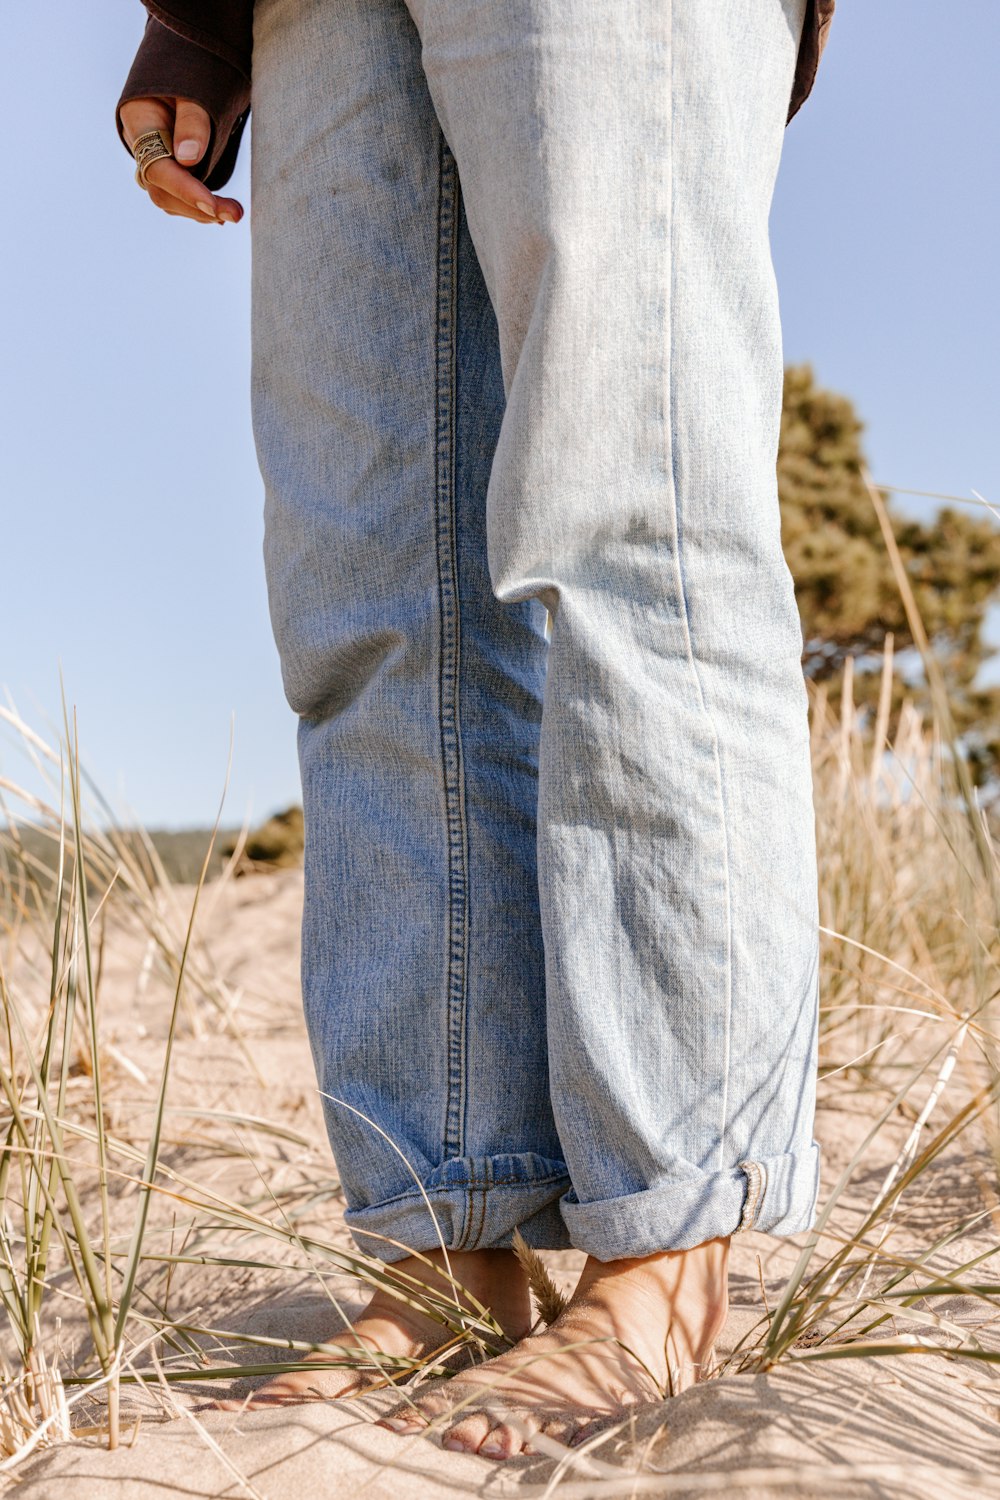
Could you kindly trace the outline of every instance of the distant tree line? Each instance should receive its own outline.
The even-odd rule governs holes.
[[[786,369],[778,465],[783,545],[796,590],[805,639],[804,668],[807,678],[827,681],[833,694],[839,691],[848,656],[855,660],[854,699],[859,705],[873,705],[879,690],[878,666],[887,633],[892,631],[895,654],[903,653],[895,679],[889,734],[891,738],[904,694],[930,713],[929,695],[914,644],[873,504],[863,479],[862,424],[849,399],[818,387],[809,364]],[[947,683],[952,711],[975,782],[982,787],[996,785],[1000,764],[1000,686],[974,687],[981,664],[995,652],[983,639],[984,615],[1000,589],[1000,530],[987,511],[945,506],[927,523],[897,514],[886,491],[882,491],[924,626]]]
[[[930,715],[930,698],[879,524],[862,472],[865,461],[860,439],[864,427],[848,398],[818,387],[809,364],[786,369],[778,464],[783,549],[794,580],[805,645],[803,664],[808,679],[826,682],[838,698],[848,657],[854,660],[853,701],[873,715],[880,684],[879,667],[887,633],[893,633],[895,671],[888,733],[892,740],[904,695]],[[995,653],[982,639],[985,613],[1000,591],[1000,531],[987,512],[944,507],[927,523],[898,514],[885,490],[882,494],[926,631],[947,681],[953,717],[977,785],[989,791],[1000,786],[1000,687],[976,688],[973,683],[984,661]],[[296,806],[277,814],[249,836],[237,873],[300,864],[303,845],[302,813]],[[189,851],[171,843],[164,853],[182,878],[188,874]],[[235,833],[219,840],[220,857],[231,856],[237,844]]]

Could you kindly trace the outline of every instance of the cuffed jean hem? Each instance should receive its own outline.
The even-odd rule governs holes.
[[[570,1182],[564,1164],[528,1152],[481,1158],[454,1158],[431,1171],[422,1183],[423,1193],[417,1188],[381,1203],[347,1211],[344,1219],[361,1251],[386,1262],[398,1261],[414,1251],[423,1253],[443,1247],[450,1251],[510,1248],[515,1228],[519,1229],[525,1241],[536,1249],[570,1249],[570,1239],[558,1205]]]
[[[745,1162],[727,1170],[617,1198],[579,1204],[571,1190],[559,1205],[573,1246],[602,1261],[691,1248],[711,1239],[753,1229],[777,1235],[790,1235],[810,1229],[814,1222],[819,1186],[820,1148],[815,1140],[808,1148]]]

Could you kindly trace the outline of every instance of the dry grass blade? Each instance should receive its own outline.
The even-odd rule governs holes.
[[[887,509],[867,470],[863,470],[863,477],[878,519],[913,637],[919,651],[933,699],[935,716],[951,750],[952,769],[965,804],[984,876],[993,900],[995,914],[1000,921],[1000,882],[998,876],[996,854],[984,827],[965,757],[960,747],[952,715],[947,686],[938,660],[931,647],[895,536]]]
[[[534,1296],[540,1319],[547,1326],[554,1322],[567,1306],[567,1299],[554,1283],[539,1254],[526,1243],[519,1229],[515,1229],[512,1239],[512,1248],[527,1277],[531,1291]]]
[[[114,1331],[115,1341],[120,1341],[125,1320],[129,1310],[144,1237],[150,1199],[150,1189],[156,1175],[172,1054],[188,957],[191,947],[199,899],[205,882],[213,848],[218,832],[232,762],[232,741],[230,751],[225,784],[212,832],[192,901],[177,977],[154,1117],[154,1124],[145,1161],[139,1201]]]
[[[429,1261],[414,1275],[392,1261],[409,1248],[387,1238],[371,1257],[346,1250],[335,1186],[307,1073],[292,1115],[286,1090],[269,1114],[277,1071],[254,1067],[247,1026],[279,1039],[293,1023],[263,1003],[241,975],[256,927],[236,957],[220,936],[245,898],[250,924],[270,910],[264,887],[230,879],[169,890],[147,835],[124,843],[89,822],[74,738],[60,754],[29,735],[30,754],[63,782],[50,801],[23,799],[46,844],[14,820],[0,835],[0,1302],[15,1355],[0,1403],[0,1439],[10,1470],[37,1445],[69,1435],[66,1411],[100,1387],[112,1434],[117,1385],[131,1402],[142,1384],[172,1406],[184,1384],[315,1367],[312,1352],[390,1383],[441,1373],[440,1350],[422,1360],[375,1358],[352,1334],[344,1281],[359,1298],[379,1289],[441,1325],[441,1349],[481,1359],[508,1346],[493,1316]],[[965,776],[946,712],[927,725],[899,687],[893,641],[887,640],[871,715],[860,709],[862,667],[848,669],[838,697],[811,683],[811,723],[821,902],[820,1135],[832,1121],[831,1186],[785,1284],[762,1272],[762,1304],[770,1309],[713,1375],[722,1378],[775,1365],[906,1358],[908,1370],[965,1370],[963,1390],[999,1379],[1000,1135],[1000,923],[995,836]],[[553,1446],[557,1472],[537,1494],[604,1496],[732,1488],[733,1471],[664,1475],[597,1457],[598,1439],[584,1451]],[[319,1329],[242,1319],[250,1297],[300,1296],[323,1307]],[[541,1323],[551,1323],[566,1306],[541,1257],[517,1233],[512,1246],[529,1279]],[[75,1317],[75,1363],[59,1354],[59,1313]],[[124,967],[131,983],[128,1041],[115,1033]],[[766,1484],[794,1491],[805,1470],[767,1466]],[[830,1484],[861,1482],[850,1465],[829,1465]],[[209,1078],[204,1058],[221,1036],[221,1075]],[[869,1482],[878,1464],[857,1470]]]

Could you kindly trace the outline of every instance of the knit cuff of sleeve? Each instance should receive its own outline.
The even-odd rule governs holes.
[[[232,175],[250,106],[250,80],[242,72],[210,50],[181,36],[150,16],[116,109],[116,123],[122,143],[127,147],[121,121],[121,106],[130,100],[144,97],[187,98],[201,105],[210,116],[212,126],[209,144],[201,161],[190,170],[214,192],[223,186]]]

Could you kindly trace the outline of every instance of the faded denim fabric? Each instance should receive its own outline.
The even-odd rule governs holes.
[[[253,412],[266,498],[265,564],[287,699],[297,715],[306,827],[303,1007],[351,1228],[363,1249],[391,1261],[414,1249],[508,1246],[516,1225],[536,1247],[576,1246],[603,1260],[685,1247],[751,1227],[786,1236],[813,1225],[820,1168],[814,1124],[818,983],[816,856],[801,625],[781,544],[775,470],[782,390],[782,339],[767,225],[806,0],[256,0],[253,98]]]

